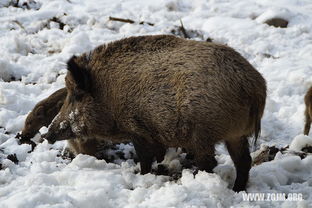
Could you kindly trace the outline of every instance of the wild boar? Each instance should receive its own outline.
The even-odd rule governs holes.
[[[68,71],[65,80],[68,93],[65,102],[60,111],[50,126],[45,138],[52,143],[58,140],[71,139],[79,137],[91,137],[99,139],[108,138],[115,142],[125,139],[133,142],[140,164],[142,174],[150,172],[152,160],[155,155],[158,160],[162,159],[166,147],[181,147],[192,153],[198,169],[211,172],[216,165],[214,145],[220,141],[225,141],[227,148],[236,168],[237,176],[233,190],[240,191],[245,189],[251,165],[248,137],[254,135],[258,137],[260,130],[260,122],[264,111],[266,96],[266,82],[260,73],[245,59],[237,52],[231,48],[220,44],[183,39],[168,35],[132,37],[127,38],[100,46],[90,52],[77,57],[73,56],[67,63]]]
[[[310,130],[312,117],[312,87],[310,87],[306,94],[304,98],[306,108],[305,109],[305,121],[304,134],[307,135],[308,135]]]
[[[58,90],[52,94],[47,98],[39,102],[29,114],[26,119],[24,127],[22,131],[21,138],[21,142],[24,143],[30,141],[30,139],[34,137],[41,127],[46,126],[48,127],[56,115],[57,115],[61,108],[67,95],[67,88],[63,88]],[[105,146],[106,143],[102,142],[101,143],[94,139],[90,139],[86,140],[80,139],[72,140],[68,140],[67,150],[75,156],[78,154],[87,154],[92,156],[96,156],[99,146]]]
[[[25,121],[25,123],[21,136],[22,140],[28,140],[34,137],[36,133],[38,133],[40,128],[44,126],[48,127],[61,108],[67,95],[67,88],[63,88],[58,90],[52,94],[48,97],[36,104],[32,111],[29,113]]]

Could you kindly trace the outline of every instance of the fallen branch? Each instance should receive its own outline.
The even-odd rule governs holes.
[[[185,39],[186,38],[190,38],[190,37],[187,33],[184,27],[182,20],[180,18],[180,24],[181,24],[180,28],[182,33]]]
[[[301,151],[297,151],[289,150],[289,146],[278,148],[274,146],[266,146],[262,149],[258,150],[258,151],[254,157],[253,160],[252,165],[260,165],[261,163],[268,162],[274,160],[275,157],[278,152],[279,152],[282,154],[287,154],[299,156],[302,160],[303,159],[309,155],[312,155],[312,148],[311,146],[303,147]]]
[[[154,23],[146,22],[142,21],[138,24],[147,24],[151,26],[154,26]]]
[[[111,17],[110,15],[109,20],[112,21],[116,21],[128,23],[132,24],[136,22],[130,19],[126,19]]]
[[[112,21],[117,21],[127,23],[133,24],[136,23],[136,22],[130,19],[127,19],[112,17],[110,15],[109,20]],[[151,26],[154,26],[154,23],[146,22],[142,21],[137,24],[147,24]]]
[[[18,25],[21,29],[25,30],[24,26],[18,21],[17,20],[13,20],[12,22]]]

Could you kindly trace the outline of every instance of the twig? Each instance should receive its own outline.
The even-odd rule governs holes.
[[[184,38],[190,38],[190,37],[187,33],[183,25],[183,23],[181,19],[180,20],[181,26],[180,27],[181,31],[183,34]]]
[[[117,21],[127,23],[133,24],[136,23],[136,22],[130,19],[126,19],[113,17],[110,16],[109,19],[111,21]],[[142,21],[138,23],[141,24],[147,24],[151,26],[154,26],[154,23],[146,22]]]
[[[120,18],[111,17],[110,15],[109,20],[112,21],[116,21],[128,23],[132,24],[135,23],[133,20]]]
[[[15,23],[22,28],[24,30],[25,30],[24,26],[18,21],[16,20],[11,21]]]
[[[142,21],[138,24],[147,24],[151,26],[154,26],[154,23],[146,22]]]

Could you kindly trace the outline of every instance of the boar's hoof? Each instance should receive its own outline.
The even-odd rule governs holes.
[[[157,168],[156,175],[169,175],[169,171],[168,167],[164,166],[166,165],[160,164],[159,164]]]
[[[242,185],[235,184],[233,188],[233,191],[237,192],[237,193],[241,191],[246,191],[246,187]]]

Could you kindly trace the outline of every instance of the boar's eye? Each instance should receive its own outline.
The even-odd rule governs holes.
[[[39,106],[37,110],[35,111],[35,115],[38,117],[44,117],[44,107],[43,106]]]
[[[80,94],[79,94],[75,96],[75,100],[77,101],[81,101],[83,96]]]

